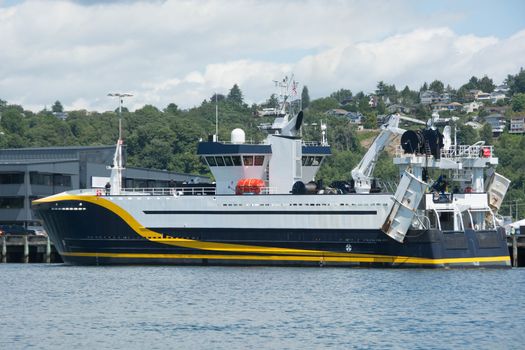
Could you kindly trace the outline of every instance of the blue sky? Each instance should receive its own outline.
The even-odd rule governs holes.
[[[132,92],[131,110],[149,103],[162,108],[173,102],[184,108],[192,107],[217,92],[226,94],[234,83],[240,86],[248,103],[265,101],[273,91],[272,81],[293,73],[300,83],[308,86],[312,98],[323,97],[341,88],[368,93],[374,91],[378,81],[418,89],[424,83],[436,79],[457,88],[474,76],[488,75],[499,85],[508,74],[516,74],[525,63],[525,0],[492,1],[450,0],[437,1],[403,0],[392,1],[250,0],[76,1],[42,0],[36,1],[0,0],[0,99],[37,111],[59,99],[66,109],[112,110],[114,101],[107,98],[107,92]]]
[[[452,20],[448,24],[453,30],[459,34],[473,34],[483,36],[488,36],[492,35],[502,38],[510,36],[525,27],[525,0],[503,0],[499,1],[489,0],[437,0],[433,1],[425,0],[416,0],[411,3],[419,11],[426,14],[431,14],[437,16],[444,13],[457,13],[458,17],[457,20]]]

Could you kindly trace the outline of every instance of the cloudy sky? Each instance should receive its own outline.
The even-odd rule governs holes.
[[[184,108],[198,105],[216,91],[225,94],[234,83],[239,84],[247,102],[263,102],[274,90],[272,81],[293,73],[300,83],[308,86],[312,98],[323,97],[340,88],[348,88],[354,91],[372,92],[379,80],[417,89],[426,81],[438,79],[457,87],[473,76],[489,75],[499,84],[509,73],[516,74],[525,63],[525,0],[442,0],[352,1],[278,0],[112,1],[39,1],[0,0],[0,99],[37,111],[59,99],[67,109],[110,110],[118,103],[106,96],[108,92],[129,92],[135,95],[125,103],[133,110],[149,103],[161,108],[172,102]]]

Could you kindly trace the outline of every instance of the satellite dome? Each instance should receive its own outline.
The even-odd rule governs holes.
[[[245,133],[242,129],[238,128],[235,129],[231,131],[231,142],[234,144],[241,144],[245,143]]]

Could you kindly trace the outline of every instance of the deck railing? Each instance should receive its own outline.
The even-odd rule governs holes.
[[[137,194],[144,195],[161,196],[194,195],[214,195],[216,192],[214,187],[175,187],[171,188],[123,188],[120,194]]]
[[[441,158],[451,159],[468,158],[472,159],[486,157],[484,158],[488,158],[493,156],[493,146],[482,145],[478,144],[472,145],[451,145],[448,149],[442,148],[440,154]],[[405,153],[401,145],[396,146],[395,157],[404,157],[410,154]],[[419,153],[418,156],[422,156]]]

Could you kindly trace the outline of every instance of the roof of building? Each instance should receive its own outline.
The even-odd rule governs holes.
[[[501,119],[505,117],[501,114],[497,113],[492,113],[494,114],[491,114],[485,117],[485,120],[490,119]]]
[[[525,226],[525,219],[523,219],[518,221],[517,221],[510,224],[510,226],[515,228],[516,230],[518,227]]]

